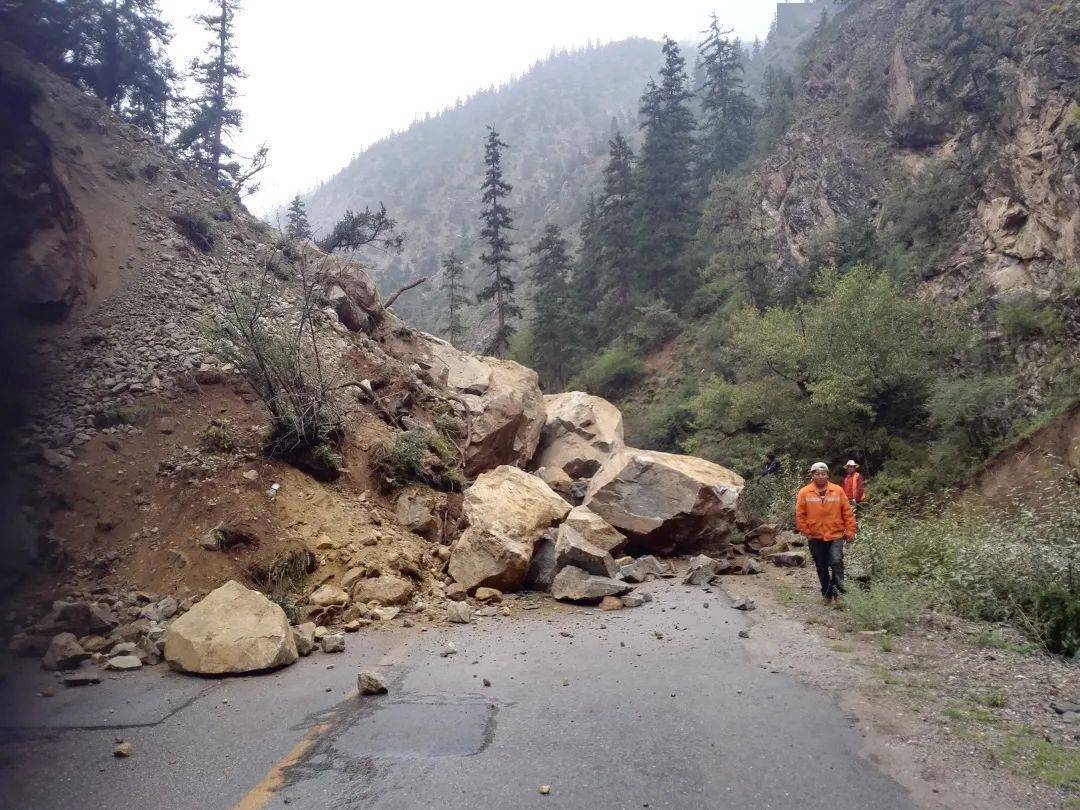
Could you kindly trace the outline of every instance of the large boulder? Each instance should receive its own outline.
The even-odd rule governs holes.
[[[465,474],[470,477],[504,464],[524,466],[534,455],[546,417],[545,407],[536,372],[512,361],[466,354],[444,341],[424,335],[424,343],[428,354],[421,365],[426,366],[430,376],[455,392],[466,406],[468,431],[465,453]]]
[[[442,539],[444,527],[445,495],[425,488],[414,487],[400,493],[395,502],[395,515],[399,524],[419,535],[436,542]]]
[[[503,591],[516,591],[523,583],[536,543],[545,529],[561,521],[570,510],[570,506],[540,479],[517,468],[504,465],[479,477],[465,494],[463,510],[468,526],[452,549],[448,570],[454,580],[470,591],[481,586],[493,587]]]
[[[618,408],[602,398],[576,391],[544,396],[546,418],[533,464],[534,468],[548,467],[561,469],[572,479],[591,478],[610,457],[624,447],[622,415]]]
[[[407,603],[415,591],[415,587],[411,581],[392,574],[383,574],[377,577],[363,578],[354,581],[352,592],[352,597],[356,602],[369,603],[373,602],[383,606],[399,606]]]
[[[557,599],[565,601],[595,603],[607,596],[618,596],[629,592],[633,587],[616,579],[590,574],[575,566],[566,566],[560,570],[555,577],[551,587],[551,593]]]
[[[613,556],[623,552],[628,542],[626,536],[587,507],[579,506],[571,510],[565,519],[564,523],[577,531],[591,544],[609,553]]]
[[[591,574],[612,578],[617,575],[618,569],[612,556],[604,550],[590,543],[575,529],[564,522],[559,528],[555,546],[556,566],[560,569],[567,566],[575,566]]]
[[[611,458],[592,479],[584,505],[627,536],[632,552],[671,555],[698,551],[727,552],[735,525],[735,506],[745,482],[740,476],[721,466],[700,458],[627,448]]]
[[[234,581],[229,581],[209,594],[182,616],[171,623],[165,632],[165,657],[172,668],[192,673],[213,675],[267,670],[294,663],[298,657],[297,647],[287,618],[282,609],[259,592],[251,590]]]

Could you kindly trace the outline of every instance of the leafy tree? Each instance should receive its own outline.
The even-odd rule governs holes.
[[[492,281],[478,293],[478,301],[494,301],[496,322],[496,331],[489,345],[490,352],[497,355],[507,350],[514,329],[509,320],[520,317],[521,311],[514,298],[514,282],[507,272],[512,260],[508,232],[513,229],[513,217],[504,201],[513,188],[503,180],[501,153],[508,145],[501,141],[493,126],[488,126],[488,137],[485,149],[485,178],[482,185],[482,198],[483,210],[480,218],[483,224],[480,236],[488,245],[481,257],[482,262],[487,268]]]
[[[756,125],[755,140],[755,151],[759,157],[764,157],[772,153],[778,142],[788,129],[792,121],[792,108],[795,91],[791,76],[786,70],[768,65],[764,71],[762,92],[763,98],[761,113]]]
[[[303,198],[298,193],[289,204],[287,216],[286,235],[290,240],[309,240],[313,236],[309,223]]]
[[[574,349],[572,319],[569,304],[569,278],[570,262],[567,243],[557,225],[549,224],[540,239],[530,252],[534,259],[531,265],[533,308],[531,327],[533,346],[532,356],[534,367],[540,376],[542,388],[560,388],[566,379],[569,359]]]
[[[634,312],[632,290],[638,281],[639,269],[636,265],[634,246],[636,197],[633,174],[633,153],[627,141],[620,133],[610,141],[609,161],[604,170],[604,186],[596,223],[599,246],[599,290],[597,315],[604,326],[603,333],[609,340],[613,335],[624,334],[633,319]]]
[[[447,321],[445,333],[451,344],[458,345],[465,332],[462,309],[469,302],[464,292],[464,263],[453,251],[442,261],[443,281],[442,288],[446,294],[447,314]]]
[[[194,102],[189,114],[189,120],[178,135],[177,146],[221,185],[230,185],[240,170],[239,163],[230,160],[235,154],[226,141],[242,124],[242,113],[235,105],[237,81],[245,76],[236,61],[234,39],[234,19],[239,7],[239,0],[215,0],[218,13],[197,15],[196,19],[213,38],[205,51],[207,59],[193,61],[191,65],[192,77],[201,88],[201,94]]]
[[[686,260],[685,252],[689,242],[695,217],[693,193],[691,187],[694,120],[689,104],[691,96],[683,57],[676,42],[665,36],[663,47],[665,63],[660,72],[659,83],[651,79],[641,100],[640,113],[644,140],[637,168],[637,220],[639,249],[637,260],[643,269],[642,280],[645,287],[661,295],[671,303],[684,299],[693,282]]]
[[[755,105],[745,91],[743,75],[742,48],[737,39],[730,38],[730,31],[721,28],[714,13],[705,37],[699,47],[703,76],[701,95],[702,123],[697,145],[697,160],[699,185],[702,195],[706,192],[714,175],[731,173],[743,165],[749,156],[752,146],[752,125]]]
[[[404,235],[398,233],[396,221],[388,215],[384,205],[380,203],[378,211],[371,211],[369,207],[358,213],[348,210],[327,236],[317,242],[318,246],[327,253],[337,250],[344,251],[356,251],[369,246],[388,252],[400,251],[404,243]]]

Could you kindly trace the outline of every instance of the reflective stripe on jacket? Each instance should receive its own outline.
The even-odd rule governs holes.
[[[796,503],[796,525],[797,531],[811,538],[826,540],[834,540],[846,537],[851,538],[856,534],[856,522],[847,496],[841,487],[833,483],[828,483],[823,493],[819,493],[815,484],[811,482],[798,491]]]
[[[853,472],[845,476],[843,484],[843,489],[849,500],[861,503],[864,497],[864,479],[861,473],[857,472]]]

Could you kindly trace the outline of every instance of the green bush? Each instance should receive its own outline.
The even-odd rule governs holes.
[[[664,303],[658,301],[635,307],[639,317],[628,333],[628,339],[638,353],[645,353],[664,343],[679,332],[681,323],[677,315]]]
[[[1000,304],[997,310],[997,320],[999,327],[1006,336],[1013,339],[1024,339],[1043,336],[1052,336],[1062,329],[1062,322],[1053,307],[1039,302],[1034,296],[1026,296]]]
[[[571,381],[570,388],[579,389],[607,398],[614,399],[625,393],[642,379],[643,367],[641,361],[622,348],[611,348],[594,359]]]
[[[394,489],[415,481],[443,491],[460,491],[464,483],[464,479],[457,465],[457,450],[446,437],[436,432],[416,427],[399,434],[382,445],[375,454],[373,468],[385,489]]]
[[[684,386],[660,392],[646,406],[629,406],[625,410],[627,441],[634,446],[668,452],[680,452],[683,448],[683,443],[693,433],[694,417],[693,403],[695,394],[694,389]]]
[[[215,241],[215,233],[211,222],[205,215],[193,209],[189,209],[169,217],[180,233],[199,250],[208,254],[213,248]]]
[[[844,600],[852,627],[857,630],[877,630],[882,629],[894,634],[902,632],[925,611],[930,603],[929,596],[922,588],[900,580],[872,582],[868,588],[849,588]]]

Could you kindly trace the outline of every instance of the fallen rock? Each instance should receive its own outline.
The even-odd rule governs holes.
[[[108,659],[107,664],[107,668],[111,670],[122,671],[129,671],[138,669],[142,667],[143,663],[137,655],[120,655]]]
[[[705,555],[697,555],[690,560],[689,569],[683,580],[683,584],[700,586],[705,585],[716,575],[719,565],[718,561]]]
[[[113,751],[114,757],[121,758],[128,758],[134,754],[134,749],[131,743],[122,741],[116,744]]]
[[[525,588],[542,591],[549,590],[558,570],[555,547],[557,536],[557,529],[547,529],[535,546],[533,554],[524,583]]]
[[[315,637],[316,625],[312,622],[305,622],[291,628],[294,642],[299,656],[307,656],[313,651],[315,643]]]
[[[610,554],[586,541],[582,535],[564,522],[559,528],[555,546],[556,566],[560,569],[566,566],[575,566],[591,574],[611,578],[616,577],[617,571],[614,560]]]
[[[739,638],[747,639],[750,638],[750,630],[739,630],[738,634]]]
[[[584,506],[579,506],[572,509],[565,518],[563,525],[568,525],[581,534],[588,542],[612,555],[620,554],[626,547],[628,541],[625,535],[612,526],[596,513]]]
[[[391,574],[383,574],[376,577],[359,579],[353,584],[352,595],[353,599],[359,602],[368,603],[373,602],[382,606],[405,605],[413,595],[415,588],[412,582],[401,577]]]
[[[460,584],[455,582],[450,584],[445,590],[445,594],[447,598],[453,601],[461,601],[466,599],[468,595],[466,589]]]
[[[63,678],[63,684],[67,687],[78,687],[90,685],[95,685],[101,683],[101,677],[98,673],[91,671],[78,671],[65,674]]]
[[[763,570],[761,566],[752,558],[747,556],[739,556],[721,561],[717,570],[717,575],[753,575],[760,574]]]
[[[320,639],[320,645],[323,653],[339,653],[345,651],[345,638],[343,634],[339,633],[328,633]]]
[[[385,694],[389,691],[383,678],[379,674],[369,671],[363,671],[357,674],[357,687],[359,695],[370,695]]]
[[[605,596],[601,601],[599,606],[602,611],[610,611],[621,610],[624,606],[623,600],[617,596]]]
[[[479,476],[464,496],[464,513],[468,526],[452,549],[448,570],[452,578],[470,592],[482,585],[504,591],[517,591],[523,584],[536,542],[545,529],[563,519],[570,510],[570,506],[539,479],[515,467],[502,466],[497,469]]]
[[[395,502],[395,515],[399,524],[413,532],[434,542],[442,540],[444,525],[443,515],[445,511],[444,500],[445,496],[428,489],[410,488],[400,493]]]
[[[642,606],[647,601],[643,595],[631,593],[621,597],[621,600],[624,607],[630,608]]]
[[[576,391],[544,396],[546,416],[537,451],[533,461],[533,466],[561,469],[571,479],[591,478],[610,456],[624,447],[622,414],[618,408],[602,398]]]
[[[627,582],[639,583],[658,578],[670,578],[675,576],[674,570],[670,563],[660,560],[652,555],[645,555],[619,568],[619,576]]]
[[[726,468],[698,458],[628,448],[610,458],[592,479],[584,505],[629,537],[631,550],[672,555],[694,551],[726,552],[730,545],[730,538],[735,526],[735,507],[744,484],[743,479]]]
[[[342,588],[329,584],[325,584],[320,587],[308,597],[308,603],[322,607],[346,605],[349,601],[349,595]]]
[[[562,469],[550,467],[542,467],[534,471],[534,474],[542,480],[555,492],[569,502],[573,503],[572,487],[574,482]]]
[[[482,603],[498,603],[502,601],[502,594],[498,589],[482,587],[477,589],[474,595],[475,599]]]
[[[453,623],[461,623],[466,624],[472,622],[473,610],[467,603],[463,602],[452,602],[447,605],[447,620]]]
[[[591,575],[576,566],[567,566],[559,570],[551,586],[551,593],[557,599],[576,602],[598,602],[606,596],[617,596],[630,592],[631,586],[617,580],[601,576]]]
[[[49,670],[64,670],[76,668],[82,662],[90,657],[90,653],[86,652],[79,644],[75,635],[69,632],[57,634],[51,641],[42,659],[42,668]]]
[[[229,581],[209,594],[182,616],[174,620],[164,632],[165,658],[173,669],[200,674],[242,673],[271,669],[294,663],[298,655],[289,622],[283,610],[260,593],[249,589],[234,581]]]
[[[806,556],[805,552],[797,551],[786,551],[767,555],[766,559],[770,562],[779,567],[803,567],[806,562]]]
[[[731,605],[734,609],[748,612],[756,609],[756,605],[753,599],[745,598]]]

